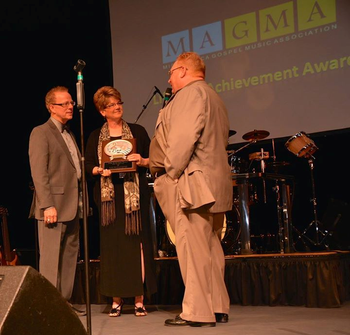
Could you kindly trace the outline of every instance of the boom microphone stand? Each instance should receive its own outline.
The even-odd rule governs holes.
[[[139,119],[151,101],[156,94],[159,94],[162,98],[162,99],[164,98],[162,94],[159,89],[155,86],[154,85],[155,90],[152,95],[148,101],[144,106],[143,104],[143,108],[140,113],[136,119],[134,123],[136,124]]]
[[[88,233],[87,215],[88,211],[87,204],[88,204],[87,193],[87,189],[85,171],[85,155],[84,142],[83,119],[83,113],[85,106],[85,96],[83,78],[82,71],[86,64],[84,61],[79,59],[73,70],[77,72],[77,81],[76,85],[77,95],[77,107],[79,111],[80,115],[80,123],[81,145],[81,154],[82,176],[81,174],[82,182],[83,206],[83,216],[84,238],[85,269],[86,301],[87,325],[87,331],[89,335],[91,335],[91,314],[90,297],[89,274],[89,264]]]

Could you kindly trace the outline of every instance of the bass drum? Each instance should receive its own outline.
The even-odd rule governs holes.
[[[176,249],[169,239],[166,232],[166,220],[154,193],[153,186],[153,182],[148,184],[151,192],[150,207],[150,215],[151,229],[153,240],[153,249],[155,258],[172,257],[176,256]]]
[[[166,234],[171,244],[174,246],[176,245],[175,235],[168,220],[166,220]]]
[[[219,235],[224,252],[225,255],[236,254],[239,252],[239,244],[240,230],[239,217],[239,213],[238,209],[236,205],[234,205],[232,210],[225,213],[224,218],[223,227]],[[169,240],[172,245],[176,246],[176,242],[175,235],[168,220],[166,220],[166,233]]]
[[[240,253],[240,238],[241,230],[240,219],[240,215],[237,203],[234,203],[232,210],[225,213],[224,227],[221,234],[221,244],[225,255],[236,255]]]

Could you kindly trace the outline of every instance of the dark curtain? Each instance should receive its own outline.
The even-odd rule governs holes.
[[[341,306],[345,301],[350,300],[350,252],[330,252],[320,254],[244,256],[226,258],[225,280],[232,304],[248,305],[257,306],[262,305],[275,306],[280,305],[331,308]],[[157,278],[158,292],[152,296],[150,300],[144,302],[147,304],[170,305],[181,304],[184,291],[184,287],[176,257],[157,259]],[[98,286],[100,273],[99,262],[90,262],[90,300],[92,304],[101,304],[109,302],[108,298],[100,295]],[[84,264],[80,263],[77,269],[76,280],[72,299],[72,303],[85,304],[85,285]]]

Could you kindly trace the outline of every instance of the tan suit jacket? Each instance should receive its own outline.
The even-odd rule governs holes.
[[[206,205],[209,212],[214,213],[225,212],[232,209],[232,185],[231,174],[226,151],[228,141],[229,123],[226,109],[221,100],[205,81],[195,81],[186,86],[171,99],[165,108],[161,110],[158,117],[153,141],[157,141],[164,155],[164,167],[167,174],[155,180],[154,189],[164,214],[172,225],[174,208],[169,208],[174,200],[174,196],[179,198],[182,209],[195,209]],[[151,149],[150,156],[150,166],[151,172],[154,167]],[[207,100],[212,101],[209,105]]]

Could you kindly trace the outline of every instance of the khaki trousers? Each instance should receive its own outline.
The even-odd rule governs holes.
[[[181,273],[185,288],[181,317],[186,320],[190,321],[205,322],[215,322],[215,317],[214,313],[228,313],[230,305],[229,297],[224,280],[225,259],[222,247],[217,233],[223,225],[224,219],[224,213],[213,214],[208,212],[204,206],[194,210],[181,209],[181,200],[178,194],[178,186],[176,182],[164,175],[155,180],[154,187],[155,194],[163,212],[169,222],[175,236],[176,249]]]
[[[225,260],[222,247],[216,231],[218,227],[223,225],[224,214],[211,214],[203,209],[202,213],[199,209],[195,211],[183,211],[175,225],[175,232],[176,248],[181,272],[185,287],[181,317],[186,320],[190,321],[207,322],[215,322],[215,317],[214,313],[229,313],[229,297],[224,280]]]

